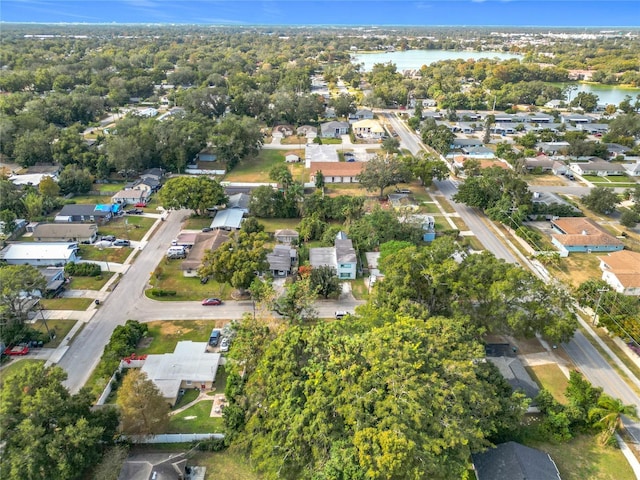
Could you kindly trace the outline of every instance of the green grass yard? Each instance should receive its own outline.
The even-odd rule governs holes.
[[[133,215],[126,215],[114,219],[103,226],[99,227],[99,231],[100,235],[113,235],[118,238],[131,240],[134,241],[140,241],[155,222],[156,218],[149,218]]]
[[[160,263],[150,280],[152,286],[159,289],[176,291],[177,295],[169,297],[152,297],[148,289],[146,293],[149,298],[161,301],[172,301],[201,300],[208,297],[217,297],[223,299],[230,299],[232,288],[226,284],[220,284],[212,280],[205,284],[201,283],[199,277],[185,277],[180,267],[182,262],[180,259],[170,259],[164,258]]]
[[[53,299],[41,299],[40,303],[45,310],[64,310],[85,311],[90,306],[94,299],[86,298],[55,298]]]
[[[170,417],[170,421],[166,433],[222,433],[224,425],[221,417],[210,417],[213,404],[213,400],[204,400],[197,403],[191,407],[177,414]]]
[[[224,176],[224,180],[234,182],[256,182],[260,181],[265,182],[269,181],[268,175],[271,168],[280,163],[284,163],[284,157],[288,152],[277,150],[270,150],[262,149],[257,157],[243,160]]]
[[[565,395],[565,391],[568,385],[568,379],[556,363],[552,364],[549,364],[526,367],[527,370],[532,377],[542,388],[546,388],[553,396],[557,401],[563,404],[567,404],[567,399]]]
[[[126,247],[114,247],[101,249],[94,246],[80,245],[79,255],[83,260],[92,261],[106,261],[114,263],[123,263],[130,254],[133,249]]]
[[[107,272],[103,272],[100,276],[94,277],[84,277],[74,276],[67,288],[71,290],[100,290],[111,278],[115,273]]]
[[[170,353],[174,351],[178,341],[195,341],[199,342],[208,341],[212,328],[220,328],[227,322],[218,320],[181,320],[179,321],[156,321],[147,323],[149,330],[146,338],[141,341],[136,351],[137,354],[159,354]],[[202,307],[205,308],[216,308],[214,307]]]
[[[55,334],[55,338],[44,344],[44,348],[54,348],[58,347],[76,323],[78,320],[52,319],[46,320],[46,326],[42,320],[38,320],[29,326],[35,330],[43,333],[46,339],[47,327],[49,332]]]
[[[216,480],[220,478],[227,480],[260,480],[262,477],[253,471],[250,465],[250,461],[240,453],[231,448],[221,452],[197,452],[192,459],[193,465],[201,465],[207,468],[206,480]]]

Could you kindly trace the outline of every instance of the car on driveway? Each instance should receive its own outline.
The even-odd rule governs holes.
[[[139,207],[142,208],[147,206],[145,202],[139,202],[134,205],[135,207]]]
[[[126,246],[126,247],[130,246],[130,241],[128,240],[122,239],[118,239],[113,242],[113,246]]]
[[[206,233],[207,232],[211,232],[213,229],[210,227],[204,227],[203,229],[202,227],[202,232]]]
[[[113,235],[105,235],[101,237],[101,240],[108,241],[108,242],[112,242],[116,240],[116,237]]]
[[[124,213],[130,214],[134,214],[136,215],[141,214],[144,212],[140,209],[136,208],[128,210]]]
[[[220,352],[228,352],[230,345],[230,343],[229,338],[225,337],[221,339],[220,346]]]
[[[220,299],[216,298],[207,298],[202,301],[202,305],[207,306],[214,306],[221,305],[222,303],[222,301]]]
[[[29,353],[29,346],[26,344],[20,344],[18,345],[6,348],[4,352],[6,355],[13,356],[21,356],[25,355]]]

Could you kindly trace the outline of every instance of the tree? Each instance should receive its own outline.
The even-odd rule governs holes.
[[[272,218],[280,216],[284,209],[284,193],[275,189],[269,185],[261,185],[252,191],[249,209],[250,213],[256,217],[261,218]]]
[[[381,145],[381,149],[388,154],[391,154],[399,152],[400,143],[398,139],[393,137],[388,137],[383,140]]]
[[[341,117],[347,117],[350,113],[355,113],[356,109],[355,104],[355,100],[353,96],[346,93],[342,93],[335,97],[330,100],[330,105],[335,109],[336,116]]]
[[[162,188],[159,193],[159,198],[165,208],[186,208],[194,210],[197,215],[203,215],[206,211],[206,209],[225,204],[228,200],[224,193],[224,189],[218,181],[204,176],[192,177],[181,176],[169,179]]]
[[[200,277],[211,277],[220,283],[227,283],[242,292],[250,287],[255,278],[257,273],[265,271],[267,267],[266,257],[267,251],[265,244],[268,240],[268,236],[263,232],[248,233],[240,231],[235,236],[215,250],[206,252],[201,267],[197,270]]]
[[[317,171],[315,175],[315,182],[314,184],[316,189],[321,190],[323,190],[325,185],[325,180],[322,171]]]
[[[405,163],[400,158],[396,157],[383,156],[379,154],[365,164],[361,173],[357,177],[359,183],[369,191],[379,190],[379,197],[383,198],[385,188],[389,186],[407,182],[411,180],[411,174]]]
[[[285,164],[278,164],[273,166],[269,172],[269,179],[276,182],[286,191],[293,182],[293,177],[287,165]]]
[[[43,209],[43,198],[36,190],[31,190],[24,196],[23,201],[29,220],[36,220],[42,215]]]
[[[423,186],[431,186],[433,182],[433,179],[442,180],[448,178],[450,172],[446,164],[440,160],[428,157],[429,156],[415,159],[410,159],[409,162],[410,168],[414,176],[420,179]]]
[[[6,265],[0,268],[0,337],[6,344],[23,338],[25,331],[25,325],[29,312],[34,310],[35,305],[29,296],[25,296],[25,292],[29,293],[36,292],[43,292],[46,285],[46,280],[36,267],[28,265]]]
[[[617,194],[611,189],[604,187],[595,187],[586,195],[581,197],[581,201],[590,209],[598,213],[608,215],[612,213],[619,202]]]
[[[636,416],[636,410],[634,406],[627,406],[623,404],[621,400],[611,397],[606,394],[602,394],[599,398],[596,406],[589,411],[589,418],[595,426],[602,428],[602,432],[600,438],[602,444],[607,444],[614,434],[622,428],[622,415]]]
[[[15,213],[12,210],[7,209],[0,211],[0,217],[1,227],[1,232],[4,236],[8,236],[12,234],[16,228],[16,222],[15,222],[17,218]]]
[[[248,157],[257,155],[264,139],[258,123],[255,119],[247,117],[240,117],[233,115],[226,115],[223,120],[214,127],[211,139],[212,143],[215,145],[219,160],[226,163],[230,171],[239,161]]]
[[[84,169],[79,169],[70,164],[64,168],[59,177],[58,183],[61,193],[66,195],[71,193],[76,194],[83,194],[90,191],[93,183],[93,178],[88,170]]]
[[[29,130],[16,137],[13,153],[16,162],[24,167],[31,166],[39,162],[46,163],[51,163],[53,159],[51,146],[51,142],[53,138],[53,134],[49,131]]]
[[[54,478],[64,480],[85,478],[86,471],[98,462],[103,448],[113,443],[118,422],[115,410],[111,408],[92,412],[92,399],[85,390],[71,396],[62,383],[66,378],[66,373],[59,367],[46,367],[41,363],[27,365],[20,371],[3,379],[3,394],[0,398],[0,429],[3,433],[3,457],[0,466],[0,477],[11,480],[26,479],[34,480]]]
[[[451,146],[456,135],[445,125],[435,125],[435,120],[433,123],[425,121],[425,125],[422,130],[422,141],[427,145],[428,145],[442,155],[447,155],[451,149]]]
[[[275,301],[275,310],[287,320],[291,324],[301,324],[309,322],[317,318],[317,312],[314,305],[318,292],[314,287],[312,282],[310,276],[302,278],[291,284],[285,286],[284,294]]]
[[[57,182],[54,181],[52,177],[46,176],[41,180],[39,186],[38,184],[38,189],[41,195],[46,198],[52,199],[58,196],[60,192],[60,188]]]
[[[144,436],[165,433],[169,420],[169,404],[162,394],[152,381],[148,379],[145,373],[138,369],[128,369],[119,390],[116,403],[119,408],[123,433],[130,435],[140,435]]]
[[[620,221],[621,225],[631,229],[635,227],[640,220],[640,215],[632,210],[625,209],[621,215]]]
[[[339,280],[336,275],[336,269],[330,266],[320,266],[312,269],[310,277],[311,283],[311,288],[324,298],[326,299],[333,294],[341,292],[341,285]]]
[[[597,95],[589,92],[579,92],[572,100],[569,106],[581,108],[586,112],[591,112],[595,110],[597,106],[599,98]]]

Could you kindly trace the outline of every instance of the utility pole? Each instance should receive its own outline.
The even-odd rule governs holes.
[[[609,291],[608,289],[604,288],[598,290],[599,294],[595,309],[594,308],[594,313],[592,321],[592,325],[594,325],[595,327],[597,317],[597,313],[601,302],[602,296],[603,293]]]

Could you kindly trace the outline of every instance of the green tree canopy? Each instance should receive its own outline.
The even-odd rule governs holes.
[[[192,177],[181,176],[169,179],[162,188],[159,193],[159,198],[165,208],[185,208],[194,210],[197,215],[203,215],[207,208],[212,208],[216,206],[225,204],[228,199],[224,193],[224,189],[218,181],[204,176]]]
[[[380,154],[375,157],[366,163],[362,171],[357,177],[360,184],[369,191],[374,191],[379,190],[379,197],[383,198],[385,188],[400,183],[404,183],[411,180],[411,173],[406,164],[401,158],[395,156],[381,155]]]
[[[619,202],[618,196],[612,189],[605,187],[595,187],[590,192],[590,193],[581,197],[581,201],[590,209],[596,212],[608,215],[612,213]]]
[[[164,433],[169,420],[169,404],[153,382],[147,378],[146,374],[138,369],[129,369],[118,391],[117,404],[119,408],[121,419],[121,427],[124,434],[131,435],[150,435]]]

